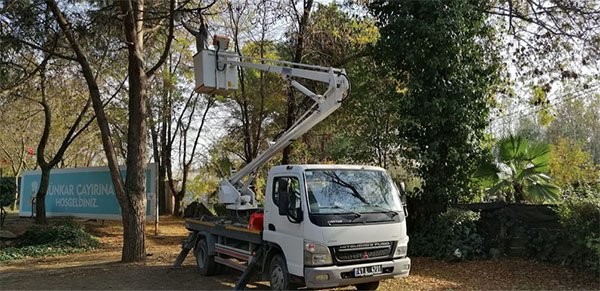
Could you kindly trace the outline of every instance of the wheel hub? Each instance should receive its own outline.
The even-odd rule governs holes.
[[[278,290],[282,290],[283,288],[284,282],[284,278],[283,271],[279,265],[275,265],[273,269],[271,275],[271,284],[272,288]]]
[[[203,249],[199,249],[197,255],[197,263],[198,267],[203,268],[204,268],[205,255]]]

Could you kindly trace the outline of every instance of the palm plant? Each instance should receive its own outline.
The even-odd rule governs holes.
[[[548,176],[551,145],[537,142],[532,142],[522,137],[512,135],[499,141],[495,150],[495,162],[487,162],[480,166],[477,176],[481,179],[489,182],[491,187],[486,191],[490,194],[494,194],[502,196],[504,193],[507,202],[515,202],[519,203],[525,201],[540,203],[547,201],[554,201],[558,199],[560,192],[560,188],[553,183],[552,179]]]

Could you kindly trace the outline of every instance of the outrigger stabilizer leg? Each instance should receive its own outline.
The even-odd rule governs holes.
[[[248,282],[252,277],[252,275],[256,272],[256,268],[259,262],[263,259],[264,251],[264,246],[260,245],[254,252],[253,256],[249,262],[246,269],[242,274],[235,285],[234,290],[244,290]]]
[[[173,266],[172,265],[172,269],[179,269],[190,251],[194,246],[196,242],[196,240],[198,236],[198,232],[196,231],[191,231],[188,237],[182,245],[182,249],[175,262]]]

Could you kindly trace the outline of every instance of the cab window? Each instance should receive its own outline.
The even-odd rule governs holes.
[[[295,195],[299,199],[300,191],[300,186],[299,179],[295,177],[275,177],[273,184],[272,198],[274,203],[276,207],[278,207],[279,195],[290,195],[290,201]]]

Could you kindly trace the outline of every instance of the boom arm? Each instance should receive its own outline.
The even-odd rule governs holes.
[[[227,204],[228,209],[244,210],[257,208],[255,193],[249,187],[254,178],[256,171],[280,151],[304,134],[331,114],[341,106],[341,102],[345,99],[350,85],[344,70],[289,62],[239,56],[239,55],[226,52],[222,52],[217,49],[217,51],[201,52],[195,56],[215,58],[216,76],[213,87],[203,83],[198,85],[197,90],[201,92],[207,88],[211,90],[222,90],[228,88],[219,88],[218,75],[221,71],[221,79],[229,79],[224,74],[231,71],[231,65],[237,74],[237,67],[249,68],[279,74],[295,88],[313,100],[314,104],[288,129],[265,151],[259,155],[227,180],[222,181],[219,187],[219,203]],[[327,90],[321,95],[316,94],[291,78],[299,78],[317,81],[328,84]],[[247,177],[246,182],[242,180]]]

